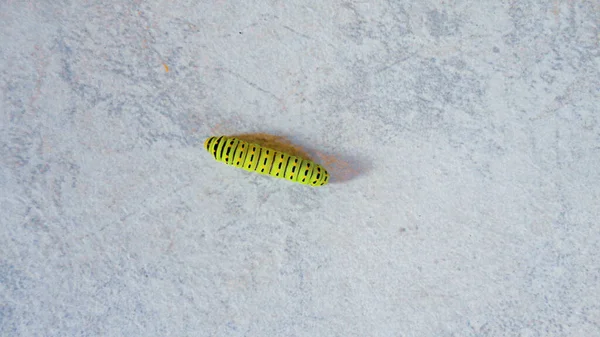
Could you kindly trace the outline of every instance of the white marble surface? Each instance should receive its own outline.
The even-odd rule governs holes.
[[[0,157],[0,336],[600,336],[600,4],[597,0],[513,1],[183,1],[1,0],[0,5],[1,114]],[[311,188],[230,168],[213,160],[201,147],[206,136],[264,131],[283,136],[308,149],[332,172],[335,182],[323,188]]]

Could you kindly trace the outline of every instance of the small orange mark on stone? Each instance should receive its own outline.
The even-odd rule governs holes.
[[[165,69],[166,72],[170,71],[169,70],[169,68],[167,64],[163,63],[163,65]]]

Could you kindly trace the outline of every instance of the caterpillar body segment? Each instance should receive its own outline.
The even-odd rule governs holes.
[[[235,167],[242,168],[246,170],[285,179],[303,184],[314,186],[321,186],[327,184],[329,179],[329,175],[326,169],[310,160],[300,158],[289,154],[251,143],[232,137],[221,136],[219,137],[210,137],[205,140],[204,147],[216,160]]]

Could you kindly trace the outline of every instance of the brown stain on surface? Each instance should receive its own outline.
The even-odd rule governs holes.
[[[361,174],[365,170],[359,169],[358,165],[352,163],[348,160],[343,159],[339,156],[325,153],[317,151],[317,156],[322,164],[330,173],[332,177],[331,183],[342,182],[350,180],[357,176]]]
[[[303,159],[313,160],[308,153],[299,146],[293,144],[286,138],[282,136],[271,135],[264,133],[249,133],[247,134],[243,134],[228,136],[230,137],[234,137],[249,143],[254,143],[260,145],[260,146],[269,148],[279,152],[283,152]]]

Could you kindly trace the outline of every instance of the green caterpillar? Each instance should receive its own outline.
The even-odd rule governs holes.
[[[210,137],[204,142],[204,146],[207,151],[213,155],[215,159],[229,165],[251,171],[270,175],[274,177],[286,179],[291,181],[313,186],[321,186],[326,184],[329,179],[329,174],[323,167],[309,160],[301,158],[232,137],[220,136],[222,137]]]

